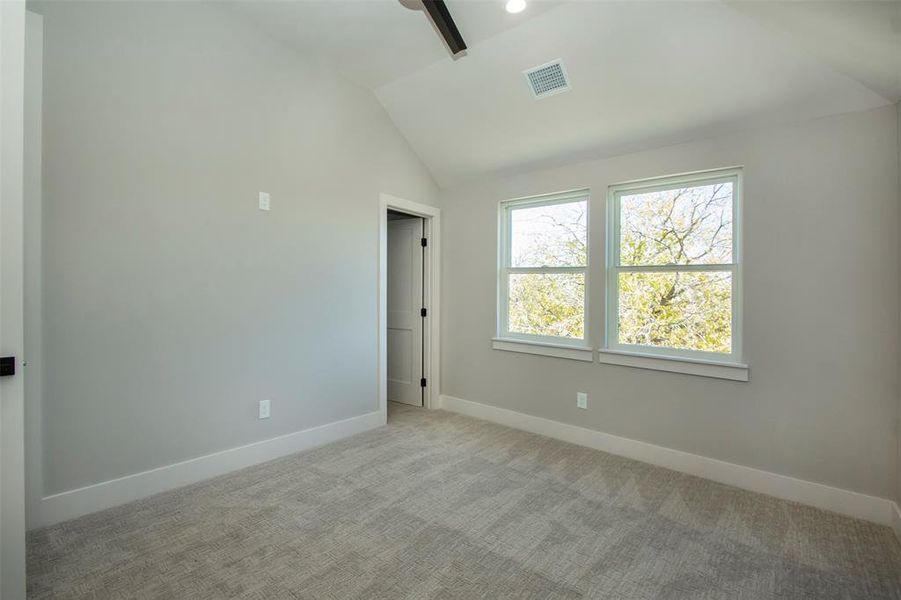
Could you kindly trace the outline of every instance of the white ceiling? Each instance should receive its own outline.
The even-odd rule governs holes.
[[[754,0],[726,0],[729,6],[784,34],[789,39],[821,60],[863,83],[892,102],[901,101],[901,2],[894,0],[862,1],[808,0],[800,2],[774,2]]]
[[[223,4],[253,21],[270,35],[302,51],[316,53],[331,61],[352,80],[371,90],[440,60],[452,61],[446,47],[417,0],[229,0]],[[526,12],[515,15],[506,14],[503,2],[480,0],[449,0],[449,9],[468,46],[472,46],[561,4],[560,0],[538,0]]]
[[[328,1],[233,2],[230,6],[273,36],[302,50],[318,53],[375,94],[441,186],[478,176],[592,156],[610,155],[701,137],[739,128],[793,121],[887,105],[901,98],[901,0],[801,2],[765,2],[750,0],[683,2],[605,1],[541,2],[532,0],[523,15],[508,15],[501,0],[446,0],[469,48],[466,56],[453,60],[423,13],[406,8],[397,0],[332,0]],[[571,79],[572,91],[536,101],[529,92],[522,70],[562,57]]]

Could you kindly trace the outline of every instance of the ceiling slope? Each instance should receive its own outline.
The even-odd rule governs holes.
[[[717,2],[577,2],[551,10],[471,46],[468,57],[460,61],[440,60],[377,88],[376,95],[442,187],[488,173],[582,157],[611,155],[711,135],[738,128],[799,120],[886,105],[890,100],[810,54],[758,20]],[[560,57],[565,62],[573,91],[536,101],[529,92],[522,70]]]
[[[464,55],[453,59],[422,10],[411,10],[420,0],[233,0],[223,5],[257,24],[263,31],[302,52],[319,55],[357,83],[372,90],[441,186],[491,173],[629,152],[745,128],[873,108],[901,100],[901,0],[719,1],[587,1],[532,0],[521,15],[506,14],[503,0],[447,0],[447,5],[470,48]],[[521,71],[559,58],[564,61],[573,89],[568,92],[536,101]]]
[[[372,89],[414,72],[437,61],[453,62],[443,41],[416,0],[232,0],[220,4],[255,23],[267,34],[303,52],[312,52],[330,61],[349,78],[362,86]],[[561,4],[558,0],[533,0],[527,11],[517,15],[507,14],[501,0],[449,0],[448,7],[466,42],[473,45],[535,17]]]
[[[825,63],[853,78],[892,102],[901,101],[901,0],[772,2],[735,0],[726,2],[730,7],[785,35]]]

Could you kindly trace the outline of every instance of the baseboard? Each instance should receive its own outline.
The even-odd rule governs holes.
[[[260,463],[342,439],[384,425],[385,417],[381,411],[370,413],[272,438],[88,486],[43,497],[38,506],[28,507],[28,529],[50,525],[187,485]]]
[[[449,396],[441,395],[441,408],[458,413],[648,463],[744,489],[866,520],[883,525],[894,526],[896,532],[901,531],[901,516],[895,503],[890,500],[863,494],[672,449],[577,426]]]

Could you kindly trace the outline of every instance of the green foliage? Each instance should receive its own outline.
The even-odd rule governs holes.
[[[673,272],[663,273],[643,272],[619,273],[619,343],[725,353],[731,352],[731,272]]]
[[[511,274],[509,282],[509,331],[518,333],[575,338],[582,338],[584,334],[584,314],[583,310],[584,288],[584,275],[566,273],[537,274]]]
[[[619,303],[618,322],[620,343],[710,352],[727,353],[731,351],[732,289],[731,271],[712,271],[623,272],[619,274]],[[732,257],[732,183],[707,185],[624,196],[621,200],[621,229],[620,250],[621,264],[631,266],[730,264]]]
[[[621,224],[620,257],[625,270],[619,274],[619,343],[722,353],[731,352],[732,322],[732,271],[711,270],[695,271],[629,271],[631,266],[694,265],[730,264],[732,260],[732,183],[719,183],[680,189],[636,194],[621,198]],[[518,333],[575,338],[584,337],[584,313],[585,281],[582,273],[511,273],[508,283],[509,331]],[[573,267],[587,265],[586,207],[584,202],[528,208],[513,213],[513,267]]]
[[[584,337],[584,312],[585,282],[583,273],[513,273],[508,279],[509,332],[580,339]],[[587,265],[587,230],[586,226],[587,206],[585,201],[514,210],[513,223],[513,265],[517,267],[579,267]]]

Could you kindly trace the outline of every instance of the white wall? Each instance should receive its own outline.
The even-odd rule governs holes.
[[[886,498],[895,497],[899,384],[899,226],[897,113],[894,106],[681,145],[619,157],[481,180],[443,191],[441,197],[444,225],[443,337],[442,394],[569,423],[696,454]],[[582,187],[591,187],[591,324],[603,326],[604,198],[608,185],[634,179],[735,165],[745,166],[744,210],[745,258],[745,359],[751,365],[750,382],[744,383],[492,350],[490,341],[495,332],[497,201]],[[589,392],[589,411],[576,409],[576,391]],[[595,346],[602,340],[602,331],[593,330]]]
[[[43,387],[41,440],[28,440],[43,452],[42,495],[52,494],[377,410],[377,239],[379,191],[430,204],[438,199],[434,182],[370,93],[345,81],[327,67],[277,44],[219,7],[189,3],[64,2],[35,5],[44,14],[43,207]],[[272,419],[256,419],[257,400],[272,399]],[[272,194],[272,212],[257,210],[257,193],[262,190]]]

